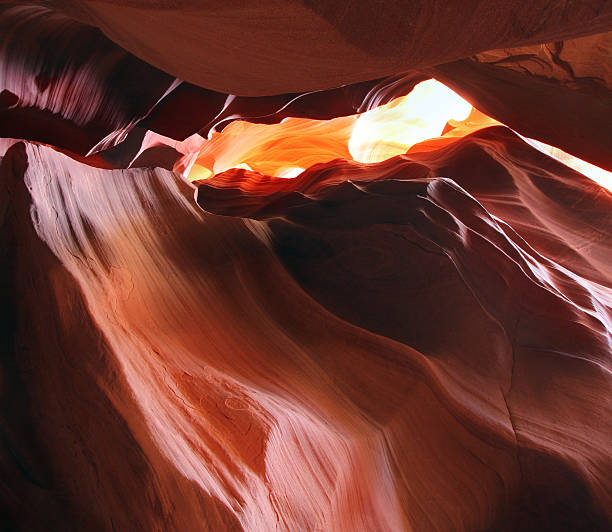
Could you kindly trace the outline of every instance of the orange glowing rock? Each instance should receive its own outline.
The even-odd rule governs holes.
[[[278,124],[266,125],[237,121],[232,123],[219,133],[213,133],[210,139],[204,142],[198,153],[188,155],[197,166],[189,168],[183,161],[179,161],[175,169],[179,170],[181,166],[186,168],[185,174],[191,180],[199,179],[201,175],[213,175],[245,164],[253,170],[272,175],[279,175],[291,168],[299,167],[306,168],[318,163],[340,158],[350,158],[348,144],[355,120],[355,116],[324,121],[296,118],[287,118]]]
[[[381,161],[405,153],[416,145],[425,150],[424,142],[434,139],[432,146],[445,144],[461,136],[498,123],[472,108],[470,104],[438,81],[431,79],[417,84],[411,92],[386,104],[357,115],[325,121],[297,118],[286,118],[281,123],[272,125],[255,124],[239,121],[233,122],[220,133],[213,133],[210,139],[203,143],[197,154],[190,153],[175,165],[175,170],[182,171],[192,181],[204,179],[244,164],[256,171],[273,176],[296,177],[301,169],[339,158],[368,163]]]

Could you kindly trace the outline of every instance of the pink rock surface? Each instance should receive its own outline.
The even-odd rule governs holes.
[[[61,0],[55,0],[52,4],[84,22],[98,27],[111,39],[138,57],[186,81],[221,92],[249,96],[258,96],[326,89],[396,74],[407,70],[427,67],[463,58],[488,50],[554,41],[609,31],[612,26],[612,6],[605,0],[555,1],[533,0],[528,3],[504,0],[414,0],[408,3],[401,0],[344,3],[333,0],[261,0],[257,2],[226,0],[222,6],[212,0],[84,0],[78,3]]]
[[[4,454],[5,510],[14,521],[38,528],[186,529],[465,530],[559,530],[606,530],[610,524],[610,345],[610,194],[593,182],[529,147],[505,128],[490,128],[436,151],[399,157],[375,165],[335,162],[317,166],[292,181],[244,171],[226,172],[198,189],[199,210],[192,202],[193,188],[165,170],[106,171],[85,166],[45,147],[14,145],[2,161],[2,179],[10,200],[2,232],[14,259],[5,262],[5,288],[16,318],[4,397],[15,415],[29,415],[31,425],[9,424]],[[42,509],[38,517],[23,517],[33,503]]]
[[[609,531],[612,523],[612,192],[532,147],[520,135],[537,139],[610,171],[612,165],[612,3],[602,0],[352,2],[275,0],[257,2],[177,0],[0,2],[0,293],[4,302],[0,338],[0,530],[352,531]],[[348,160],[355,115],[403,95],[433,75],[505,126],[490,127],[487,116],[444,126],[445,135],[413,144],[407,153],[371,165]],[[231,169],[193,184],[163,167],[184,170],[197,158],[204,176],[233,166],[238,153],[257,170]],[[205,138],[236,120],[275,125],[288,117],[299,117],[272,131],[237,123],[204,146]],[[231,138],[235,131],[262,132],[259,139]],[[269,175],[284,168],[300,174],[290,179]],[[303,127],[299,118],[336,119]]]
[[[97,29],[78,22],[45,6],[10,4],[0,3],[0,136],[37,140],[84,156],[96,146],[100,149],[114,145],[153,107],[171,85],[173,77],[154,68],[126,52],[110,41]]]

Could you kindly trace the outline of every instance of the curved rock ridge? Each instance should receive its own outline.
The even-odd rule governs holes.
[[[77,3],[64,0],[54,0],[52,4],[85,22],[100,28],[108,37],[138,57],[179,78],[219,92],[247,96],[261,96],[326,89],[396,74],[407,70],[424,68],[468,57],[483,51],[557,41],[612,30],[612,7],[607,0],[534,0],[528,3],[504,0],[415,0],[408,3],[402,0],[385,0],[381,2],[354,2],[349,5],[335,0],[263,0],[253,3],[240,0],[226,0],[222,6],[211,0],[112,1],[86,0]]]
[[[526,136],[546,142],[607,170],[612,170],[612,48],[612,31],[582,38],[525,47],[492,51],[452,63],[437,66],[428,72],[466,99],[481,111]]]
[[[612,194],[575,172],[531,149],[506,129],[493,128],[465,138],[436,152],[412,154],[376,165],[362,165],[341,161],[313,168],[294,180],[276,179],[244,171],[227,172],[200,185],[197,200],[203,208],[216,213],[267,220],[266,237],[293,276],[310,295],[335,314],[356,325],[414,347],[437,366],[453,372],[453,380],[463,392],[476,386],[491,403],[500,390],[516,437],[521,500],[496,526],[509,529],[606,529],[611,525],[582,507],[594,501],[608,516],[611,507],[607,489],[612,471],[606,443],[611,426],[599,424],[610,408],[610,336],[612,229]],[[605,388],[586,389],[579,399],[573,387],[587,372],[606,382]],[[497,340],[469,309],[475,306],[504,331]],[[596,417],[586,420],[580,405],[592,399]],[[472,410],[482,416],[487,409],[480,405]],[[455,389],[450,394],[456,398],[462,393]],[[546,479],[555,478],[554,489]]]
[[[22,138],[47,143],[83,156],[95,148],[102,149],[118,142],[157,102],[171,85],[175,78],[154,68],[121,49],[95,28],[87,26],[44,6],[11,3],[0,5],[0,134],[4,137]]]
[[[215,151],[220,139],[212,140],[214,136],[222,132],[235,122],[233,131],[246,127],[249,132],[244,139],[235,139],[240,144],[248,146],[248,137],[253,137],[256,130],[263,141],[274,130],[263,127],[250,129],[248,124],[268,125],[281,123],[287,118],[303,118],[320,121],[346,117],[367,111],[385,104],[396,98],[406,95],[420,82],[428,78],[426,74],[409,72],[377,80],[373,80],[328,90],[263,97],[242,97],[214,92],[183,82],[162,99],[146,118],[142,120],[125,141],[114,149],[101,153],[102,157],[116,168],[155,166],[171,169],[176,166],[184,169],[192,164],[205,140],[211,140],[210,150]],[[306,144],[315,142],[307,139],[304,131],[304,139]],[[289,150],[286,157],[290,160],[292,155]],[[328,124],[327,129],[333,128],[335,124]],[[348,155],[345,150],[339,155]]]
[[[6,522],[34,529],[295,530],[608,530],[612,522],[610,424],[612,286],[610,267],[612,195],[590,180],[531,148],[506,128],[496,127],[473,134],[437,150],[406,155],[369,165],[338,160],[312,167],[293,181],[237,169],[219,175],[197,188],[198,209],[193,203],[194,189],[175,174],[161,169],[103,170],[86,166],[50,149],[30,144],[13,145],[2,160],[0,172],[8,203],[3,207],[4,291],[11,305],[6,327],[2,402],[14,408],[4,427],[2,504]]]
[[[0,255],[2,307],[1,370],[2,445],[0,449],[0,522],[2,530],[240,530],[239,524],[217,500],[208,496],[166,459],[155,443],[142,413],[135,407],[133,393],[106,337],[92,317],[82,291],[73,277],[36,233],[36,218],[32,218],[32,181],[24,182],[24,175],[38,174],[58,203],[47,207],[61,209],[64,199],[54,177],[49,176],[45,161],[56,161],[61,166],[93,173],[99,179],[106,173],[79,164],[49,148],[29,146],[27,154],[22,143],[17,143],[2,160],[0,167],[0,242],[5,252]],[[37,161],[32,155],[36,153],[45,155]]]
[[[289,116],[325,119],[349,115],[386,102],[399,95],[407,94],[415,84],[428,76],[420,73],[405,73],[323,91],[294,93],[262,98],[246,98],[217,92],[182,82],[142,61],[113,43],[96,28],[84,24],[48,7],[30,2],[0,4],[0,136],[7,138],[20,138],[48,144],[87,164],[100,167],[129,167],[140,154],[144,137],[150,131],[169,138],[163,146],[184,140],[198,132],[206,136],[237,119],[261,123],[276,123]],[[168,163],[168,148],[164,147],[144,162],[171,167],[180,156],[180,152]]]
[[[348,84],[326,83],[323,90],[303,90],[269,96],[244,97],[200,87],[179,80],[147,64],[116,45],[98,30],[52,9],[53,3],[20,2],[0,4],[0,133],[3,137],[33,140],[53,146],[90,165],[107,168],[124,168],[137,165],[172,167],[186,152],[175,149],[177,140],[183,142],[197,133],[205,137],[237,120],[261,123],[277,123],[287,117],[326,119],[357,114],[409,93],[415,84],[432,75],[469,100],[478,109],[528,137],[553,145],[604,169],[612,169],[609,146],[612,142],[611,33],[600,33],[582,38],[482,52],[474,57],[428,68],[425,72],[407,71],[408,63],[398,65],[384,77],[377,79],[368,69],[358,68],[359,75]],[[231,60],[218,68],[219,76],[243,76]],[[160,12],[160,4],[137,7],[156,15],[173,11],[170,4]],[[146,135],[153,133],[169,138],[153,146],[143,144]],[[83,18],[83,13],[71,5],[55,5]],[[326,18],[334,13],[324,6],[318,6]],[[173,54],[191,57],[187,50],[175,50]],[[284,76],[276,67],[273,77]],[[221,27],[228,21],[220,15]],[[355,23],[356,12],[348,18]],[[332,58],[339,52],[325,54]]]
[[[288,117],[317,119],[324,120],[356,114],[387,103],[393,99],[408,94],[416,84],[428,78],[426,74],[418,72],[404,72],[379,79],[369,80],[324,90],[257,97],[236,96],[205,89],[188,83],[183,83],[166,96],[140,125],[171,138],[183,140],[189,135],[196,132],[207,138],[211,132],[221,131],[230,123],[238,119],[260,124],[272,124],[277,123]]]

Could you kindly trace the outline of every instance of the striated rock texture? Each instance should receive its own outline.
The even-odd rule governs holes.
[[[40,141],[85,156],[90,150],[114,145],[149,111],[171,85],[173,77],[158,70],[129,54],[110,41],[97,29],[80,23],[44,6],[11,4],[0,4],[0,136]]]
[[[612,3],[605,0],[460,1],[432,0],[364,2],[306,1],[111,0],[0,2],[0,289],[3,300],[0,341],[0,530],[175,531],[605,531],[612,530],[612,192],[531,146],[536,146],[608,183],[612,163]],[[464,121],[441,116],[438,132],[407,142],[402,135],[376,137],[362,114],[407,93],[433,75],[475,106]],[[197,187],[165,168],[193,172]],[[418,111],[399,123],[427,126]]]
[[[428,60],[407,60],[374,73],[367,68],[368,61],[340,80],[337,64],[332,73],[310,71],[312,64],[304,65],[303,73],[278,68],[291,58],[274,40],[266,40],[258,62],[249,63],[243,54],[228,49],[219,56],[207,51],[201,61],[224,61],[223,67],[214,70],[215,78],[225,76],[237,80],[219,92],[210,89],[216,83],[204,83],[205,88],[183,82],[149,65],[117,46],[97,29],[67,16],[58,8],[91,23],[85,14],[109,10],[115,18],[125,7],[98,2],[92,12],[84,3],[31,3],[0,3],[0,136],[33,140],[49,144],[88,164],[105,168],[159,165],[170,168],[185,154],[174,143],[197,133],[205,137],[238,119],[261,123],[276,123],[289,116],[327,119],[361,112],[408,93],[417,82],[434,75],[485,113],[530,138],[536,138],[608,170],[612,169],[609,147],[612,143],[611,33],[600,33],[577,39],[567,39],[573,35],[609,29],[607,5],[573,3],[561,20],[553,13],[540,21],[539,29],[558,28],[552,33],[544,33],[537,39],[557,37],[566,40],[490,51],[445,64],[448,57],[435,46],[409,46],[410,53],[435,54]],[[171,12],[196,24],[208,24],[214,19],[219,31],[233,31],[233,17],[245,15],[241,10],[217,12],[218,19],[201,16],[197,10],[142,3],[138,8],[152,20],[162,17],[166,30],[155,33],[155,45],[162,45],[159,35],[170,30]],[[367,29],[382,23],[390,40],[396,27],[358,10],[347,18],[336,19],[332,8],[320,8],[339,33],[359,26],[355,18],[364,17],[361,47],[378,46]],[[486,33],[463,31],[471,46],[463,54],[501,45],[513,45],[528,41],[502,33],[492,42],[490,24]],[[251,89],[260,77],[277,84],[275,96],[247,97],[231,94],[245,92],[240,80],[247,73]],[[197,34],[197,49],[172,47],[173,61],[197,64],[193,55],[205,44]],[[117,39],[128,48],[135,38],[148,39],[142,19],[135,17],[122,23],[139,23],[139,31],[121,35],[131,43]],[[350,64],[348,51],[331,47],[319,57]],[[145,138],[151,131],[169,139],[147,146]],[[565,27],[572,13],[589,25]],[[385,56],[379,49],[372,58],[398,61],[396,52]],[[298,82],[304,74],[312,81],[287,88],[282,81]],[[293,53],[300,54],[305,40],[292,41]],[[169,65],[168,71],[186,76],[179,66]],[[414,30],[431,32],[435,24]],[[454,41],[453,54],[460,56],[458,43]],[[526,31],[527,27],[513,26],[515,32]],[[308,92],[314,82],[320,90]],[[406,69],[427,67],[422,72]],[[427,8],[418,12],[425,18]],[[456,7],[447,6],[450,15]],[[235,59],[224,57],[231,52]]]
[[[337,161],[315,166],[293,181],[241,170],[228,171],[199,186],[194,206],[192,187],[166,170],[98,170],[45,147],[17,144],[10,148],[0,166],[3,188],[3,289],[7,303],[3,352],[2,514],[6,528],[100,530],[406,530],[608,530],[612,524],[610,436],[612,371],[610,355],[612,195],[590,180],[529,147],[505,127],[486,129],[437,150],[401,156],[373,165]]]
[[[125,168],[133,164],[139,155],[148,131],[170,138],[155,156],[135,164],[156,163],[171,167],[182,153],[168,154],[168,145],[197,133],[207,136],[211,131],[219,131],[236,119],[259,123],[277,123],[287,116],[326,119],[354,114],[408,93],[416,83],[430,77],[424,73],[406,72],[379,79],[362,81],[351,85],[314,92],[296,92],[261,98],[242,97],[218,92],[183,82],[133,56],[108,39],[96,28],[86,25],[51,8],[48,3],[0,3],[0,137],[32,140],[50,145],[89,165],[105,168]]]

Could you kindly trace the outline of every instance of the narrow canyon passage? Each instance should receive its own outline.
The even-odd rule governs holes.
[[[358,42],[347,25],[366,23],[362,8],[340,18],[332,6],[283,3],[276,17],[313,32],[328,28],[320,47],[339,45],[328,64],[311,69],[312,87],[299,76],[273,84],[271,44],[261,44],[261,72],[253,74],[253,94],[238,90],[246,80],[226,51],[209,61],[193,54],[198,70],[161,52],[150,36],[165,13],[167,29],[191,16],[195,32],[206,13],[235,32],[245,6],[216,10],[197,3],[84,2],[81,7],[61,2],[0,3],[0,155],[0,239],[4,304],[0,385],[0,524],[4,530],[419,531],[610,530],[612,526],[612,210],[611,103],[610,8],[556,11],[525,37],[519,24],[493,42],[462,42],[452,54],[433,44],[416,59],[405,42],[402,67],[373,59],[387,43],[372,25],[372,43]],[[423,19],[446,24],[445,10],[423,1]],[[329,71],[346,54],[344,84]],[[140,35],[123,11],[138,12],[144,27]],[[195,46],[191,35],[182,35],[175,47]],[[222,70],[214,83],[208,81],[214,65]],[[260,18],[260,32],[274,36]]]

